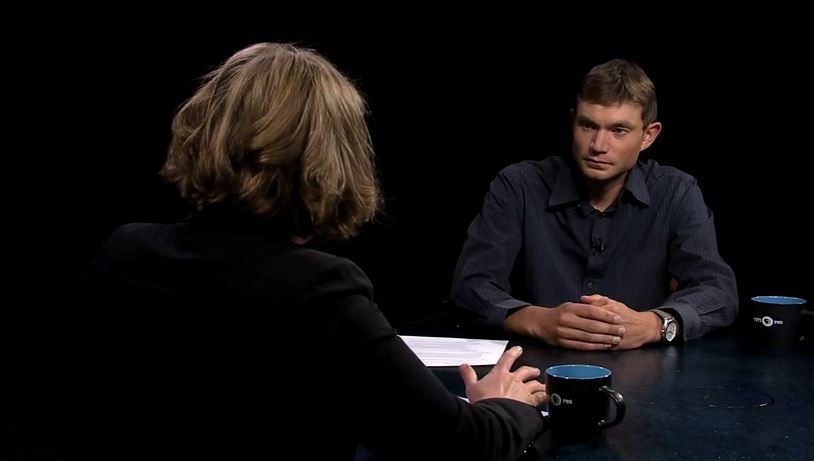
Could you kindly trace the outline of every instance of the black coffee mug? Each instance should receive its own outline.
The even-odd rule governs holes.
[[[625,416],[625,405],[622,395],[610,387],[612,371],[600,366],[581,364],[566,364],[549,367],[545,371],[545,381],[548,398],[548,416],[551,427],[551,435],[554,441],[559,443],[577,441],[586,441],[598,438],[602,430],[619,424]],[[610,402],[614,401],[615,417],[608,422]]]
[[[800,337],[799,327],[802,311],[806,301],[800,298],[784,296],[756,296],[751,298],[750,327],[750,336],[749,340],[760,346],[764,346],[773,349],[786,349],[796,344]]]

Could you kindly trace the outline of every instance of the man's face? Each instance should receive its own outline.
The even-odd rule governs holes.
[[[626,174],[635,164],[641,151],[647,148],[654,140],[660,129],[660,123],[653,123],[648,127],[643,127],[642,106],[632,103],[624,103],[606,106],[579,100],[574,116],[573,129],[573,154],[582,174],[591,181],[612,182],[616,180],[624,180]]]

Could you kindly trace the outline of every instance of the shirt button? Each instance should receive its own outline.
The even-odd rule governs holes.
[[[595,285],[593,282],[588,282],[587,287],[589,289],[594,289]]]

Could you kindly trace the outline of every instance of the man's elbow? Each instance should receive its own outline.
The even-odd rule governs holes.
[[[730,288],[726,293],[726,300],[725,298],[726,306],[725,310],[726,312],[726,319],[727,325],[733,324],[736,320],[738,316],[739,306],[739,298],[737,284],[733,273]]]

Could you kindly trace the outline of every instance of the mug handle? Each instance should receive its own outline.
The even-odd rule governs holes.
[[[608,394],[613,399],[615,406],[615,418],[610,423],[605,420],[599,421],[599,427],[602,429],[608,428],[619,424],[622,420],[625,414],[625,405],[623,397],[620,393],[607,386],[602,386],[598,390]]]

